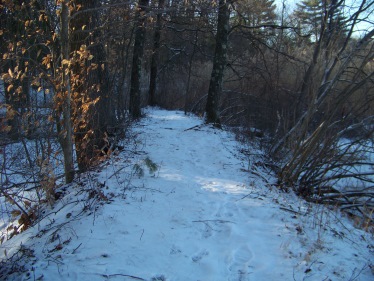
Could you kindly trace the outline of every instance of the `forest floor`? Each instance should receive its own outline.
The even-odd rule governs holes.
[[[291,192],[287,193],[276,188],[276,176],[263,165],[263,152],[254,145],[236,142],[234,134],[204,124],[202,119],[185,115],[181,112],[155,109],[146,109],[146,117],[133,126],[131,131],[133,138],[119,154],[113,156],[101,167],[79,177],[71,185],[60,187],[64,195],[52,208],[47,208],[41,221],[33,227],[5,242],[0,247],[0,257],[3,261],[2,266],[10,268],[5,279],[12,280],[126,280],[173,281],[316,280],[373,280],[373,258],[374,246],[371,234],[353,226],[353,222],[338,212],[325,206],[306,203]],[[239,151],[247,151],[246,156]]]

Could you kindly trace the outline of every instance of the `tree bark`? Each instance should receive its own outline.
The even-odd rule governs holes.
[[[206,105],[206,122],[211,123],[220,128],[220,118],[219,107],[221,91],[222,91],[223,76],[226,64],[227,56],[228,39],[229,23],[229,17],[230,13],[229,8],[229,4],[227,0],[219,0],[218,20],[217,27],[216,42],[213,66],[208,93],[208,97]]]
[[[71,45],[72,51],[78,51],[82,45],[86,45],[88,50],[92,56],[92,59],[86,61],[84,66],[88,69],[93,65],[97,65],[97,68],[92,68],[88,71],[82,71],[82,67],[78,62],[74,67],[74,73],[82,76],[79,82],[80,86],[76,87],[76,92],[86,95],[85,99],[79,101],[78,106],[75,109],[75,116],[78,120],[81,116],[85,116],[85,120],[82,124],[75,120],[75,141],[78,166],[80,171],[86,171],[95,161],[100,155],[102,148],[106,146],[105,135],[109,128],[114,127],[116,122],[114,104],[110,95],[108,70],[106,64],[106,54],[103,44],[100,40],[101,33],[97,28],[100,24],[100,10],[91,10],[100,7],[100,1],[96,0],[90,1],[76,0],[75,4],[81,4],[82,8],[76,13],[81,12],[75,16],[71,23],[73,32],[72,36]],[[84,100],[97,101],[91,105],[86,113],[79,105],[84,104]],[[89,32],[83,29],[84,26],[91,31]]]
[[[146,17],[145,15],[148,4],[148,0],[139,0],[139,2],[136,13],[135,22],[137,25],[135,33],[135,38],[133,56],[132,68],[131,75],[130,98],[130,108],[129,108],[131,116],[136,119],[141,117],[141,96],[140,85],[141,75],[142,61],[144,49],[145,35],[145,29]]]
[[[65,180],[67,184],[73,181],[74,175],[73,148],[73,130],[71,120],[71,95],[70,80],[67,67],[67,64],[63,64],[62,79],[62,85],[61,90],[64,96],[64,100],[62,113],[63,113],[62,127],[58,125],[59,131],[59,137],[58,138],[62,148],[64,157],[64,164]],[[69,15],[68,0],[64,0],[61,4],[61,19],[60,17],[61,25],[61,57],[62,61],[70,59],[69,50]]]
[[[162,24],[161,22],[162,18],[162,12],[164,8],[165,0],[159,0],[158,4],[156,25],[153,42],[152,59],[151,64],[150,77],[149,96],[149,100],[148,102],[150,106],[155,106],[156,104],[156,97],[155,99],[156,91],[156,85],[158,66],[157,68],[158,58],[158,51],[160,47],[160,43]]]

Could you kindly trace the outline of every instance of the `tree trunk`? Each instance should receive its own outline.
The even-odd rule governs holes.
[[[192,71],[193,61],[196,51],[196,47],[198,40],[198,32],[196,29],[195,33],[193,45],[193,49],[189,59],[188,70],[188,74],[187,81],[185,99],[184,112],[186,115],[188,111],[189,101],[189,94],[190,86]]]
[[[62,79],[62,85],[61,90],[64,97],[64,101],[62,107],[63,108],[62,113],[63,115],[62,126],[58,125],[59,141],[61,145],[63,151],[64,159],[64,164],[65,180],[67,184],[73,181],[74,175],[73,148],[73,143],[72,134],[73,130],[71,120],[71,95],[70,80],[67,67],[67,64],[63,64]],[[61,49],[62,53],[61,60],[70,60],[69,51],[69,15],[68,0],[64,0],[61,4]]]
[[[133,56],[132,68],[131,75],[130,98],[130,108],[129,108],[131,116],[136,119],[141,117],[141,96],[140,87],[141,73],[143,53],[145,38],[145,29],[146,17],[145,15],[148,4],[148,0],[139,0],[135,20],[135,24],[137,24],[135,34],[135,38]]]
[[[162,13],[164,6],[165,0],[159,0],[158,5],[157,14],[156,27],[154,35],[153,44],[152,57],[150,75],[149,97],[149,102],[148,102],[150,106],[155,106],[156,104],[155,94],[156,92],[156,83],[158,67],[157,68],[158,58],[158,51],[160,47],[160,42],[162,23],[161,24],[162,17]]]
[[[78,51],[82,45],[88,46],[87,49],[93,58],[88,60],[84,63],[88,71],[82,70],[81,64],[77,62],[74,68],[74,74],[78,74],[82,76],[78,82],[79,86],[75,87],[75,91],[86,97],[78,101],[75,113],[77,120],[75,120],[75,141],[78,166],[80,171],[86,171],[95,161],[99,156],[102,148],[106,146],[105,135],[109,128],[113,128],[116,122],[114,104],[110,95],[108,70],[106,64],[106,56],[104,47],[100,39],[100,32],[97,28],[100,24],[100,15],[98,10],[90,11],[84,11],[91,9],[98,8],[100,4],[99,0],[91,1],[78,0],[74,3],[82,5],[82,8],[76,13],[83,12],[78,15],[72,14],[73,19],[71,23],[73,32],[72,36],[71,45],[72,51]],[[78,105],[84,105],[85,100],[97,101],[90,105],[88,110],[86,111]],[[84,25],[89,30],[94,30],[89,33],[83,29]],[[81,115],[84,116],[84,120],[77,123]],[[92,68],[93,64],[98,66]]]
[[[207,101],[206,106],[206,122],[214,124],[216,126],[220,127],[220,116],[219,109],[220,97],[222,89],[223,76],[226,64],[228,42],[229,20],[230,11],[229,10],[229,3],[225,0],[219,0],[219,5],[218,18],[215,51],[213,65],[210,82]]]
[[[118,96],[117,113],[118,122],[123,122],[125,119],[125,115],[127,106],[127,102],[125,97],[126,87],[125,83],[127,75],[127,70],[130,51],[130,49],[134,35],[134,33],[135,25],[131,30],[130,38],[129,39],[127,44],[123,44],[120,57],[120,61],[121,61],[123,65],[118,88],[119,90]],[[126,38],[124,32],[123,36],[124,42]]]

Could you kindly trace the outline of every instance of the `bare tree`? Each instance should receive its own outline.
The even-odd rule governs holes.
[[[217,24],[216,43],[213,63],[213,67],[211,76],[207,102],[206,105],[206,122],[214,124],[219,127],[220,125],[220,115],[219,111],[220,101],[220,97],[222,89],[222,85],[224,72],[226,66],[227,54],[228,43],[229,21],[230,15],[229,2],[226,0],[220,0],[218,5],[218,19]]]
[[[61,12],[60,16],[61,26],[61,56],[63,69],[62,70],[62,81],[61,92],[63,96],[62,112],[63,116],[63,120],[61,122],[57,116],[57,127],[59,135],[59,140],[64,155],[65,181],[68,183],[72,182],[74,175],[73,146],[73,128],[71,120],[71,89],[69,72],[67,68],[67,63],[70,59],[70,55],[69,14],[68,0],[63,0],[61,3]]]
[[[299,193],[311,200],[322,202],[330,202],[334,198],[345,198],[345,208],[353,208],[362,213],[364,208],[374,207],[366,198],[371,194],[365,183],[373,184],[371,177],[373,172],[360,172],[363,166],[372,165],[365,155],[371,149],[366,140],[373,138],[373,113],[367,105],[372,104],[374,100],[373,91],[374,87],[372,61],[374,57],[374,29],[367,29],[360,39],[354,38],[354,31],[358,22],[366,15],[366,11],[371,10],[374,4],[363,0],[355,13],[349,16],[343,21],[337,15],[341,13],[345,1],[330,1],[322,6],[322,21],[317,40],[314,44],[314,52],[311,61],[302,81],[301,89],[303,98],[308,99],[307,107],[295,124],[284,137],[277,141],[272,150],[273,154],[288,146],[291,150],[290,157],[280,173],[280,183],[290,186],[295,186]],[[349,186],[337,188],[333,186],[338,179],[359,179],[365,192],[352,192],[357,186]],[[362,130],[354,142],[342,144],[342,137],[354,128]],[[345,24],[344,28],[339,24]]]
[[[156,17],[156,24],[154,33],[153,44],[151,63],[150,78],[149,95],[149,99],[148,103],[152,106],[156,105],[156,101],[155,97],[156,91],[156,87],[157,83],[156,82],[158,69],[157,64],[158,66],[158,59],[157,59],[160,46],[161,35],[162,23],[162,15],[165,3],[165,0],[159,0],[158,2],[158,6],[156,12],[157,16]]]
[[[116,124],[114,103],[109,91],[109,77],[105,52],[100,29],[101,18],[100,15],[101,1],[81,1],[76,0],[75,3],[80,9],[73,12],[70,18],[72,34],[70,42],[73,59],[72,68],[74,80],[74,127],[76,151],[77,155],[78,166],[81,171],[87,170],[99,157],[102,149],[106,146],[106,134],[110,128],[113,128]]]
[[[141,89],[140,84],[142,64],[142,60],[144,51],[145,35],[146,15],[146,11],[148,4],[149,0],[139,0],[136,13],[135,20],[136,27],[135,34],[135,38],[133,55],[131,76],[130,95],[130,112],[131,116],[135,119],[141,117]]]

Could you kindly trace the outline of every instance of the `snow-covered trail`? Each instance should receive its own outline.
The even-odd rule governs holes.
[[[33,270],[21,280],[56,280],[107,280],[192,281],[299,280],[349,280],[358,275],[357,280],[371,280],[369,253],[364,232],[336,224],[322,209],[311,210],[304,216],[306,205],[289,194],[284,194],[271,185],[275,182],[274,176],[257,166],[255,157],[247,159],[238,153],[239,145],[232,134],[206,126],[198,117],[185,116],[182,112],[148,109],[147,116],[135,125],[137,151],[131,159],[119,155],[98,173],[90,176],[91,182],[98,181],[104,194],[112,198],[111,203],[97,206],[93,211],[82,213],[87,206],[81,203],[73,204],[69,203],[80,194],[79,187],[75,188],[54,208],[60,211],[53,213],[33,230],[29,230],[9,241],[15,244],[20,241],[34,250]],[[159,166],[157,173],[148,173],[145,163],[147,158]],[[129,182],[129,172],[134,172],[134,164],[142,168],[145,174],[138,178],[135,172]],[[261,153],[254,148],[249,147],[253,155]],[[27,239],[38,234],[45,230],[40,238]]]
[[[234,156],[238,147],[231,134],[203,126],[201,120],[185,116],[180,112],[152,111],[144,122],[144,139],[148,145],[145,148],[151,160],[161,165],[160,170],[155,179],[147,181],[146,187],[161,191],[153,205],[142,209],[142,215],[155,223],[151,229],[147,220],[143,224],[144,234],[141,240],[148,246],[153,248],[156,259],[165,260],[164,271],[158,272],[173,280],[250,280],[276,280],[285,275],[284,267],[292,269],[293,265],[288,260],[284,245],[291,242],[283,223],[279,219],[279,209],[258,194],[264,186],[258,188],[252,198],[248,196],[251,192],[248,174],[242,171],[246,163]],[[147,270],[154,268],[154,259],[144,256]],[[136,252],[141,252],[143,246],[141,242]],[[161,248],[157,250],[159,235]],[[166,250],[164,242],[168,244]],[[278,273],[273,269],[278,268]]]
[[[269,225],[275,222],[268,221],[268,212],[261,213],[262,200],[257,200],[248,204],[247,200],[241,198],[249,193],[248,186],[248,179],[241,170],[243,163],[235,158],[230,151],[236,151],[230,136],[204,126],[194,127],[201,125],[201,120],[184,116],[181,112],[174,113],[152,112],[144,122],[144,131],[143,140],[146,144],[145,149],[151,160],[160,165],[160,169],[155,178],[146,180],[145,186],[151,190],[161,191],[142,195],[147,198],[131,216],[144,218],[139,220],[139,230],[144,230],[141,241],[137,235],[134,239],[139,239],[135,252],[141,256],[143,270],[163,274],[171,280],[246,280],[245,276],[253,275],[255,267],[258,274],[268,281],[275,260],[282,261],[280,245],[273,240],[278,236],[279,220],[275,223],[273,232],[269,234]],[[259,228],[260,220],[264,225],[264,229]],[[151,247],[153,255],[147,257]],[[259,254],[266,259],[258,259]]]

